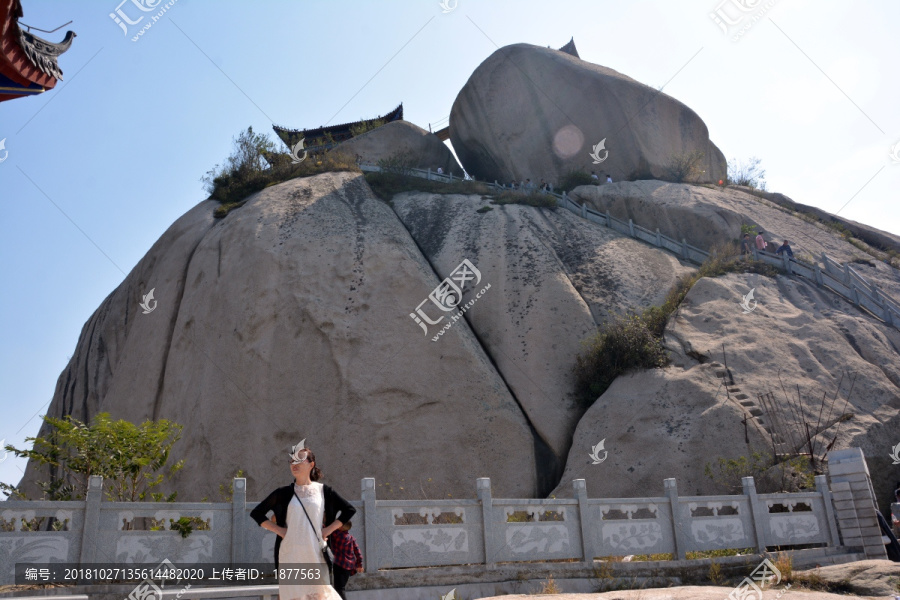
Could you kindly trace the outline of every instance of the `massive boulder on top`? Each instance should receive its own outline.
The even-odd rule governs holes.
[[[359,499],[362,477],[375,477],[379,496],[407,495],[400,487],[433,497],[473,497],[476,477],[490,477],[496,493],[504,497],[529,497],[537,493],[534,436],[526,418],[465,322],[436,344],[423,337],[408,315],[439,282],[407,231],[387,204],[375,198],[359,173],[328,173],[268,187],[220,220],[213,217],[216,201],[202,202],[178,219],[143,257],[121,285],[108,296],[85,325],[70,362],[60,377],[47,414],[88,420],[102,410],[135,423],[163,417],[184,425],[183,438],[173,447],[172,460],[186,459],[187,465],[164,490],[178,490],[180,500],[213,499],[239,468],[246,473],[251,502],[290,481],[289,447],[305,438],[328,482],[349,499]],[[22,486],[34,498],[41,475],[30,461]],[[155,289],[156,309],[144,315],[138,303],[150,289]]]
[[[497,50],[476,69],[456,98],[450,114],[450,138],[456,153],[468,173],[478,179],[503,181],[531,179],[557,182],[570,170],[596,171],[603,175],[610,174],[615,181],[626,179],[667,179],[667,165],[674,157],[696,151],[704,152],[701,181],[716,181],[726,175],[726,162],[722,153],[710,140],[707,127],[696,113],[677,100],[611,69],[587,62],[567,53],[526,44],[514,44]],[[595,164],[589,153],[603,140],[606,146],[596,154],[602,162]]]
[[[414,162],[411,166],[415,168],[436,170],[439,166],[446,173],[463,176],[463,171],[447,146],[434,134],[404,120],[389,123],[339,144],[331,151],[337,153],[346,153],[352,157],[359,155],[364,163],[376,164],[381,160],[408,153]]]

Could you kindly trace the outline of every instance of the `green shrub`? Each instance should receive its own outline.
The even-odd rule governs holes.
[[[229,211],[242,205],[248,196],[267,187],[298,177],[305,177],[329,171],[344,171],[361,172],[354,158],[335,152],[329,152],[319,156],[309,155],[298,164],[293,164],[291,154],[275,152],[273,143],[264,135],[254,133],[251,126],[235,138],[232,153],[226,160],[223,166],[217,165],[202,178],[210,199],[223,203],[213,214],[218,218],[226,216]]]
[[[668,180],[676,183],[691,182],[695,181],[701,178],[705,171],[701,169],[702,163],[705,153],[701,151],[693,151],[695,152],[676,154],[671,157],[665,169],[665,172]]]
[[[416,156],[410,151],[396,153],[387,158],[379,160],[377,164],[381,168],[383,173],[405,176],[410,176],[417,163]]]
[[[742,238],[744,234],[748,234],[752,236],[757,236],[757,225],[743,224],[741,226],[740,237]]]
[[[581,170],[571,170],[563,176],[558,185],[557,188],[560,193],[563,191],[570,192],[576,187],[584,185],[598,184],[598,180],[593,179],[591,175]]]
[[[640,315],[631,314],[601,325],[600,330],[586,342],[586,351],[577,357],[575,369],[578,396],[585,402],[589,402],[603,394],[618,376],[633,368],[652,368],[665,366],[667,362],[666,354],[661,339],[652,332]]]

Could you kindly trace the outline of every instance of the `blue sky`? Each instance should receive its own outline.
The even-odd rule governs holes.
[[[803,0],[743,0],[760,18],[735,42],[720,30],[709,13],[737,16],[736,0],[567,1],[563,2],[460,0],[445,14],[437,0],[327,1],[178,0],[135,42],[131,39],[150,17],[124,31],[108,16],[119,8],[134,21],[143,14],[128,0],[71,2],[24,0],[24,23],[46,30],[74,20],[60,32],[39,35],[58,42],[69,28],[78,33],[71,50],[60,58],[65,80],[42,96],[0,103],[0,133],[9,155],[0,154],[0,289],[0,439],[21,447],[26,436],[34,436],[86,320],[172,222],[204,197],[200,177],[229,153],[232,137],[247,126],[269,133],[273,123],[300,129],[376,116],[403,102],[406,119],[425,128],[448,117],[451,105],[473,70],[499,47],[520,42],[557,48],[574,36],[581,58],[616,70],[666,92],[694,109],[708,126],[711,137],[728,158],[761,157],[769,190],[900,235],[900,164],[889,157],[890,148],[900,141],[900,84],[896,38],[900,2],[877,0],[852,3]],[[25,463],[0,452],[0,481],[17,482]]]

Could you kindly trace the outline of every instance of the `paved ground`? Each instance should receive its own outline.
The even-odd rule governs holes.
[[[478,600],[531,600],[538,598],[549,600],[727,600],[734,588],[722,587],[692,586],[658,589],[632,590],[589,594],[516,595],[495,596],[490,598],[483,598]],[[817,592],[786,590],[781,586],[777,589],[763,591],[762,600],[775,600],[780,598],[786,600],[845,600],[849,598],[875,598],[887,600],[892,600],[893,596],[851,596]],[[747,597],[758,600],[758,595],[752,593]]]

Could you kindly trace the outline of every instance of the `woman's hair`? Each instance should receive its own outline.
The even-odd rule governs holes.
[[[322,476],[322,471],[317,467],[319,466],[314,466],[310,472],[310,477],[311,481],[318,481]],[[315,462],[315,456],[311,450],[307,448],[303,448],[308,454],[308,460],[311,462]]]

